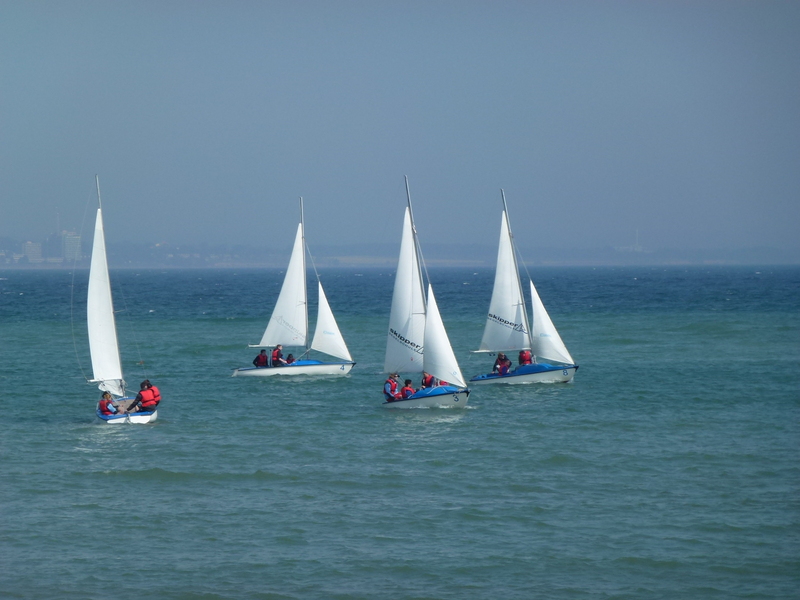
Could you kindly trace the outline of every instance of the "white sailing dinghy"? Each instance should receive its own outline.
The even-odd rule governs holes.
[[[136,398],[125,394],[125,383],[122,372],[106,253],[99,183],[100,178],[96,177],[98,204],[91,260],[87,297],[87,317],[88,335],[93,374],[92,383],[97,383],[100,390],[110,392],[117,408],[125,410]],[[108,424],[133,423],[147,423],[155,421],[158,415],[157,410],[152,412],[120,413],[109,415],[102,414],[98,406],[96,413],[98,418]]]
[[[303,203],[300,197],[301,218],[289,263],[281,290],[270,320],[259,344],[248,346],[252,348],[267,348],[281,345],[285,348],[300,347],[305,349],[300,359],[289,365],[272,365],[265,367],[247,367],[235,369],[232,376],[315,375],[347,375],[355,365],[340,331],[326,297],[318,274],[314,268],[318,285],[318,315],[313,339],[309,347],[307,343],[308,321],[306,271],[305,255],[307,248],[304,235]],[[327,362],[305,358],[311,349],[341,359],[340,361]]]
[[[495,281],[484,333],[479,349],[474,352],[485,353],[510,352],[528,350],[532,353],[532,364],[520,365],[503,375],[495,372],[474,377],[469,382],[476,384],[488,384],[497,383],[510,384],[540,382],[567,382],[571,380],[578,368],[549,317],[532,281],[529,277],[532,302],[533,328],[529,325],[517,261],[514,241],[510,226],[504,193],[501,189],[503,208]]]
[[[408,399],[385,401],[384,406],[394,408],[460,407],[466,405],[470,394],[454,354],[441,318],[431,284],[427,285],[427,301],[424,293],[418,240],[414,224],[407,178],[406,187],[408,202],[405,212],[400,253],[394,287],[384,367],[385,373],[418,373],[427,372],[439,381],[441,385],[420,389]]]

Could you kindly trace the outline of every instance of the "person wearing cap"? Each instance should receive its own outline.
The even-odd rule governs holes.
[[[139,412],[154,412],[161,398],[158,389],[149,382],[149,379],[140,383],[140,390],[135,399],[127,411],[128,413]]]
[[[386,380],[384,387],[384,398],[389,402],[402,399],[402,396],[398,390],[398,382],[399,374],[393,371]]]

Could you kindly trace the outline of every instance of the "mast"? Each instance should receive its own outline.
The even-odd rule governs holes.
[[[410,195],[410,190],[407,176],[404,176],[407,195],[407,202],[411,223],[412,234],[414,243],[414,250],[417,257],[417,269],[420,282],[423,282],[423,288],[425,279],[422,276],[422,270],[424,267],[427,276],[427,269],[422,264],[421,255],[414,218]],[[426,313],[427,311],[427,303],[424,291],[422,291],[422,305]],[[427,281],[430,281],[429,276]]]
[[[302,267],[304,296],[305,328],[306,334],[305,345],[306,349],[304,355],[307,355],[310,351],[310,344],[308,332],[308,297],[307,288],[306,265],[306,253],[308,250],[305,239],[304,216],[303,198],[300,196],[300,220],[303,250],[302,259]]]
[[[521,282],[519,282],[519,270],[517,258],[517,251],[513,235],[510,224],[510,218],[504,191],[501,187],[501,195],[504,209],[506,216],[506,221],[509,237],[511,241],[514,270],[519,284],[520,292],[522,292],[521,286]],[[524,293],[521,293],[520,298],[522,303],[524,323],[529,341],[529,346],[533,348],[533,340],[532,333],[528,317],[527,309],[525,304]]]

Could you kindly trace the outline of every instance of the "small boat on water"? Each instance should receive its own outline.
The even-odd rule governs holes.
[[[125,413],[135,401],[135,396],[125,396],[125,383],[122,371],[106,252],[99,183],[100,178],[96,177],[98,205],[91,259],[87,299],[87,325],[93,376],[91,383],[97,383],[100,390],[110,393],[117,410],[116,414],[102,414],[99,404],[95,413],[101,421],[110,424],[132,423],[137,424],[154,422],[158,416],[158,411]]]
[[[384,372],[391,374],[398,373],[429,373],[442,384],[420,389],[408,398],[388,400],[384,403],[385,407],[398,408],[462,407],[466,405],[470,392],[464,380],[442,321],[430,281],[427,287],[427,298],[423,291],[422,260],[414,222],[407,177],[406,186],[408,204],[405,210],[401,247],[394,287],[386,349]]]
[[[519,364],[515,369],[509,368],[507,373],[494,372],[473,377],[469,382],[477,385],[490,384],[547,383],[570,382],[578,368],[552,322],[529,275],[529,280],[532,305],[532,328],[529,324],[517,260],[517,253],[510,225],[504,191],[501,190],[503,208],[495,280],[483,337],[477,353],[498,353],[526,351],[530,354],[530,364]]]
[[[250,345],[249,348],[290,347],[299,347],[304,350],[299,359],[290,364],[272,364],[271,357],[266,366],[259,366],[238,368],[233,371],[232,377],[255,376],[260,377],[280,375],[347,375],[356,363],[352,359],[325,295],[318,273],[314,267],[318,290],[318,312],[313,341],[308,346],[308,299],[306,277],[306,256],[307,248],[304,233],[303,201],[300,197],[301,218],[297,231],[292,253],[281,290],[270,320],[259,344]],[[311,349],[340,359],[339,361],[325,361],[307,358]]]

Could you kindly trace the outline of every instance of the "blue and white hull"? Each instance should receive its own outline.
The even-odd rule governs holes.
[[[107,424],[144,424],[153,422],[157,420],[158,414],[157,410],[150,412],[143,412],[103,415],[98,408],[96,414],[99,420]],[[123,409],[135,401],[134,397],[125,397],[116,401],[119,405]]]
[[[493,384],[515,384],[538,383],[565,383],[572,380],[579,365],[555,365],[544,363],[538,363],[529,365],[522,365],[504,375],[492,373],[476,376],[470,379],[470,383],[478,385]]]
[[[234,369],[232,377],[264,377],[278,375],[306,375],[313,376],[322,375],[326,376],[347,375],[356,363],[354,362],[323,362],[315,360],[300,360],[288,365],[283,365],[275,367],[249,367]]]
[[[385,402],[383,406],[387,408],[435,408],[442,407],[446,408],[455,407],[462,407],[466,406],[470,392],[469,389],[458,388],[453,386],[439,386],[431,388],[425,388],[418,391],[411,397],[407,399],[389,401]]]

